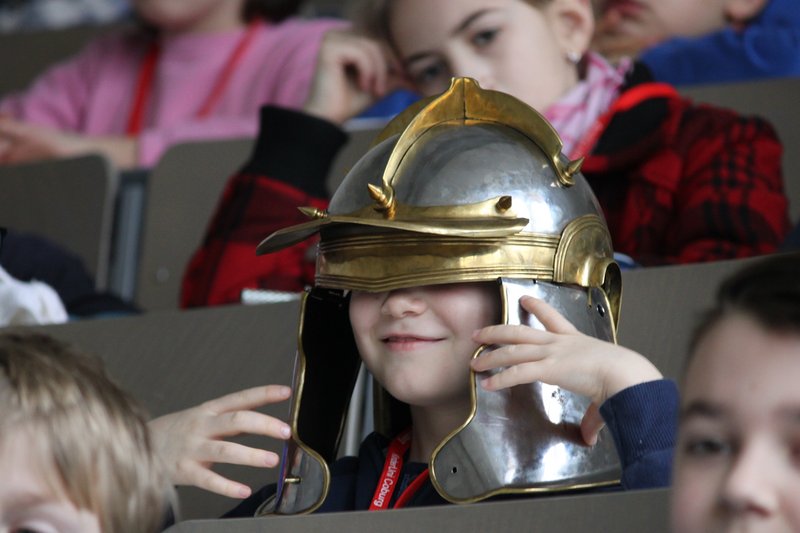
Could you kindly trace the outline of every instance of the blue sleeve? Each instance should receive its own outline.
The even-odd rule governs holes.
[[[739,31],[728,29],[699,38],[675,38],[656,45],[643,53],[639,59],[651,70],[655,79],[675,85],[684,85],[739,81],[763,78],[800,76],[800,28],[789,26],[768,26],[754,25]]]
[[[658,380],[640,384],[623,390],[610,398],[601,406],[600,411],[613,437],[622,465],[622,487],[626,489],[637,489],[663,487],[669,486],[676,431],[679,402],[677,386],[670,380]]]

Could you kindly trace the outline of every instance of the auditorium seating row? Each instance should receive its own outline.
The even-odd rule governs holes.
[[[300,304],[289,302],[248,306],[230,306],[187,311],[163,310],[132,317],[83,321],[37,328],[103,357],[111,374],[138,398],[154,416],[189,407],[232,391],[267,383],[290,384],[296,343],[296,327]],[[750,259],[701,264],[661,267],[623,272],[623,301],[619,332],[619,342],[646,355],[671,379],[680,375],[691,329],[702,310],[709,306],[718,282]],[[182,488],[180,492],[184,516],[188,518],[207,518],[216,516],[232,505],[232,501],[194,489]],[[276,473],[270,470],[258,471],[230,466],[219,468],[221,472],[256,486],[275,480]],[[252,436],[240,441],[276,450],[275,443]],[[288,406],[281,405],[268,409],[268,413],[286,417]],[[659,513],[665,499],[654,495],[652,512]]]

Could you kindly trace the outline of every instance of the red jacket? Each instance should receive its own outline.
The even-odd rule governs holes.
[[[183,278],[181,296],[181,307],[190,307],[241,302],[241,290],[248,288],[298,292],[314,283],[316,243],[310,240],[272,254],[257,257],[254,250],[260,241],[278,229],[309,221],[297,208],[305,206],[325,208],[328,202],[325,182],[331,162],[347,137],[337,126],[299,113],[268,106],[261,110],[261,124],[269,124],[268,128],[262,127],[252,156],[243,169],[229,179],[201,246],[192,257]]]
[[[775,251],[789,231],[788,202],[784,194],[781,167],[782,147],[770,125],[763,120],[704,105],[697,105],[679,96],[675,90],[662,84],[631,81],[604,119],[607,125],[582,168],[605,213],[615,250],[627,254],[641,264],[688,263],[757,255]]]

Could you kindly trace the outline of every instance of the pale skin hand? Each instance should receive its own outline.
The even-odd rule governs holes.
[[[590,398],[592,403],[581,421],[581,433],[588,446],[596,443],[597,435],[604,424],[598,408],[610,397],[626,388],[645,382],[661,379],[662,375],[652,363],[638,353],[618,345],[582,334],[566,319],[544,301],[531,297],[523,297],[520,301],[522,307],[536,317],[548,331],[517,325],[500,325],[487,327],[475,332],[473,339],[481,344],[500,345],[498,349],[485,353],[471,362],[472,369],[477,372],[498,368],[505,369],[481,381],[481,385],[488,390],[498,390],[517,385],[541,381]]]
[[[335,123],[340,124],[357,115],[379,99],[395,89],[409,86],[400,74],[401,69],[391,55],[385,51],[377,41],[346,31],[334,31],[327,32],[324,37],[309,95],[303,108],[306,113]]]
[[[107,156],[117,167],[124,169],[135,167],[136,163],[137,142],[134,137],[114,136],[89,136],[66,132],[52,128],[19,121],[9,117],[0,117],[0,164],[15,164],[57,158],[99,153]]]
[[[247,498],[252,492],[248,486],[226,478],[210,469],[215,463],[224,463],[260,467],[275,467],[279,462],[278,455],[270,451],[257,449],[222,440],[226,437],[242,434],[262,435],[284,441],[289,439],[291,432],[289,425],[282,421],[252,410],[262,406],[287,400],[291,395],[291,389],[285,386],[268,385],[236,392],[204,403],[198,406],[154,419],[149,424],[156,452],[168,470],[171,481],[177,485],[191,485],[232,498]]]

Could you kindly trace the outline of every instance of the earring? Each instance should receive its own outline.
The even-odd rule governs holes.
[[[566,58],[570,63],[574,64],[578,64],[582,58],[582,54],[576,51],[570,51],[566,53]]]

